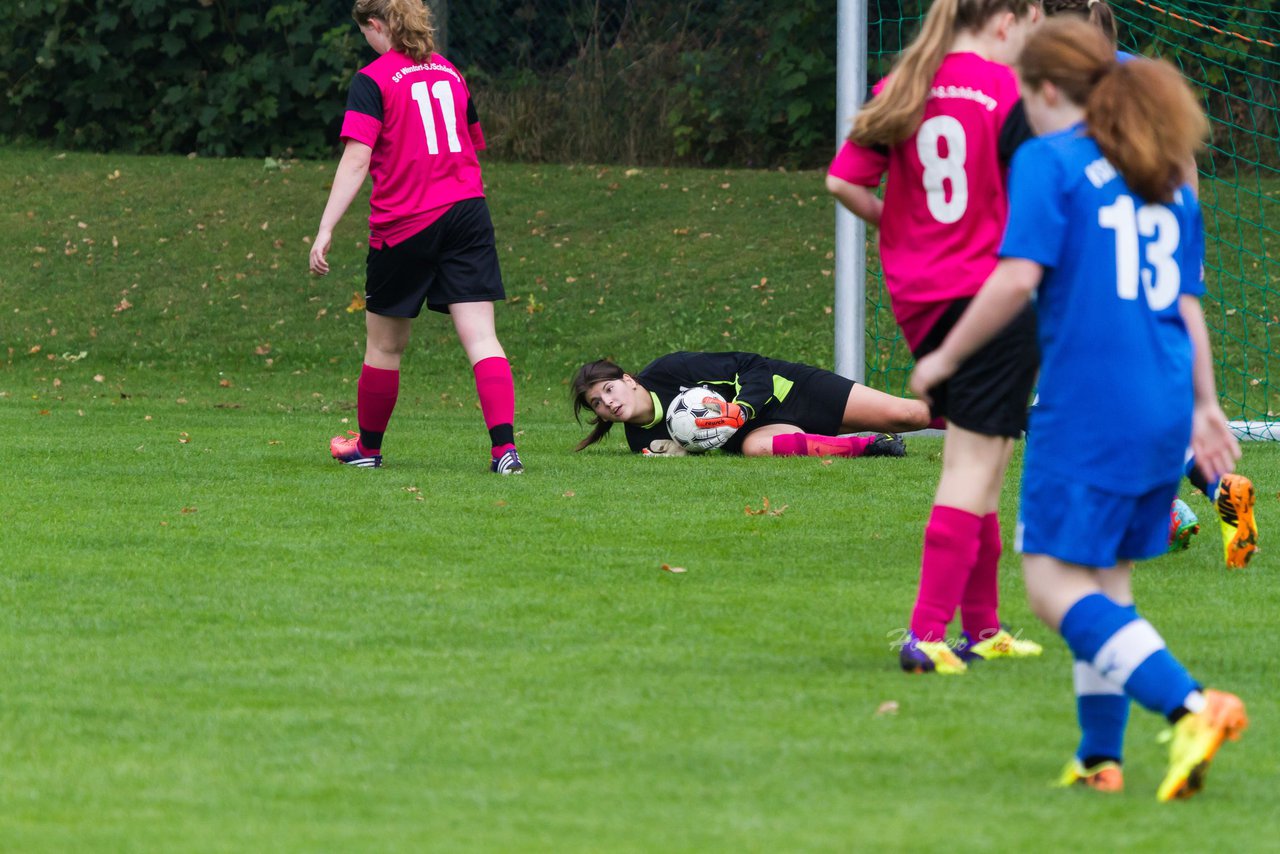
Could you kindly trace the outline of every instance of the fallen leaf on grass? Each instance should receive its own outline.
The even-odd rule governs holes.
[[[878,707],[875,713],[877,717],[897,714],[899,710],[899,705],[897,701],[889,700],[881,703]]]
[[[664,571],[676,574],[682,574],[687,572],[687,568],[676,566],[672,566],[663,562],[660,568],[663,572]]]
[[[783,505],[777,508],[771,508],[768,496],[762,496],[762,507],[756,510],[749,505],[745,507],[745,515],[752,516],[765,515],[780,516],[788,509],[789,505]]]
[[[572,491],[567,491],[563,493],[563,497],[572,498],[573,496],[574,498],[576,493]]]
[[[366,309],[365,302],[363,296],[358,293],[354,293],[351,303],[347,306],[346,310],[348,313],[352,313]]]
[[[133,307],[133,304],[127,299],[123,299],[113,308],[113,313],[117,314],[127,310]]]
[[[178,441],[183,444],[190,444],[190,435],[186,432],[180,432]]]
[[[198,512],[198,508],[191,506],[186,506],[180,509],[180,513],[184,515],[189,515]]]

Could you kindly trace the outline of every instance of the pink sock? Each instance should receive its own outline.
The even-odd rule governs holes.
[[[981,517],[978,550],[975,565],[963,593],[960,608],[964,631],[975,641],[992,636],[1000,627],[998,615],[998,565],[1002,550],[1000,528],[997,514],[993,513]]]
[[[513,377],[508,360],[503,357],[490,357],[481,360],[473,366],[476,386],[485,423],[489,430],[495,458],[514,446],[514,430],[513,426],[515,401]]]
[[[843,437],[798,433],[775,435],[772,441],[772,452],[774,456],[831,456],[858,457],[876,438],[851,436]]]
[[[920,583],[910,627],[917,639],[929,641],[944,641],[947,626],[959,605],[977,556],[981,518],[958,508],[935,505],[925,531]]]
[[[381,369],[364,364],[358,381],[357,394],[357,418],[361,434],[358,445],[361,453],[376,453],[380,451],[383,436],[397,402],[400,372],[396,370]]]

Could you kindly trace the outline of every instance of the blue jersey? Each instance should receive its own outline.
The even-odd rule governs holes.
[[[1179,309],[1180,294],[1202,294],[1203,226],[1197,201],[1189,187],[1181,187],[1171,205],[1146,205],[1130,189],[1080,125],[1024,143],[1013,158],[1010,179],[1011,210],[1000,256],[1033,260],[1045,268],[1037,306],[1042,363],[1038,403],[1031,415],[1025,465],[1065,479],[1132,496],[1179,481],[1192,427],[1192,345]]]

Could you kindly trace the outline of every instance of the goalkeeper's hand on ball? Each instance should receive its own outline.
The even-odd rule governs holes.
[[[694,422],[698,429],[694,436],[694,442],[700,447],[706,450],[712,450],[722,447],[747,420],[747,409],[736,403],[726,402],[714,397],[708,397],[703,400],[704,405],[720,411],[720,415],[697,418]]]
[[[730,427],[735,431],[744,425],[747,419],[747,411],[741,404],[726,402],[718,398],[709,396],[703,399],[703,404],[710,408],[714,408],[720,411],[720,415],[698,418],[694,422],[696,427],[701,429]]]
[[[719,427],[698,429],[693,436],[692,445],[701,452],[714,450],[723,446],[736,432],[737,428],[727,426]]]

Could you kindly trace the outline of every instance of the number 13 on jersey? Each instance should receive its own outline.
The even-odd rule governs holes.
[[[1181,270],[1175,256],[1180,242],[1179,222],[1173,212],[1163,205],[1150,204],[1137,207],[1132,196],[1120,195],[1113,204],[1100,208],[1098,214],[1099,225],[1114,232],[1115,242],[1117,294],[1123,300],[1137,300],[1140,285],[1153,312],[1163,310],[1176,300],[1181,290]],[[1144,252],[1141,238],[1146,238]]]

